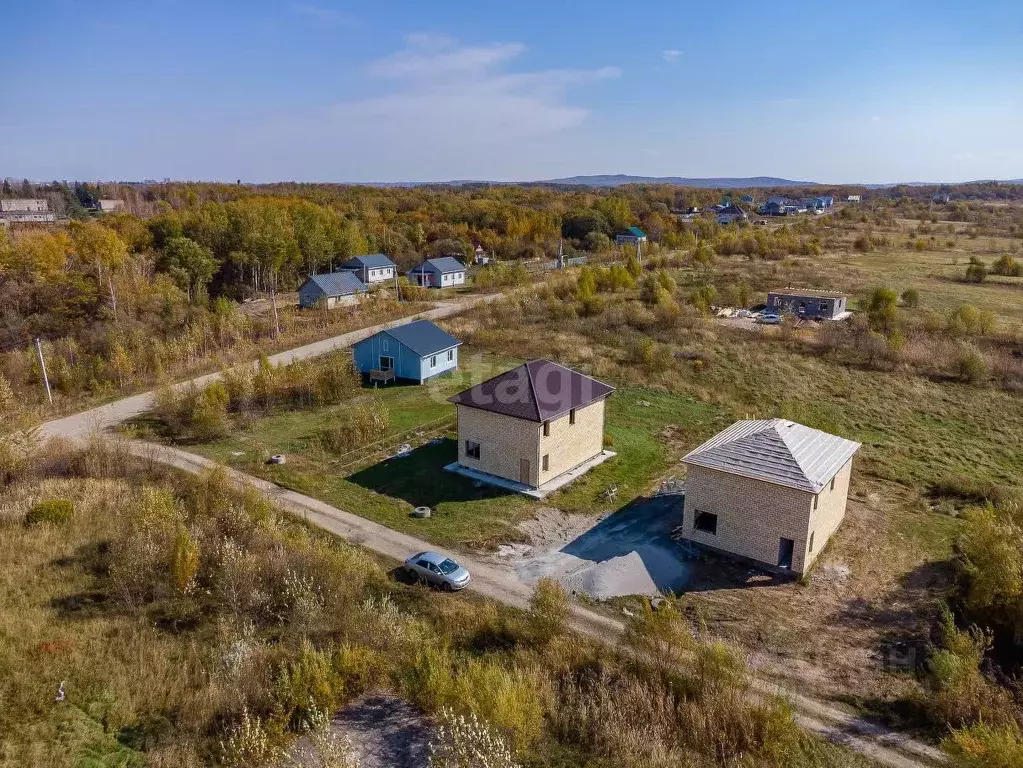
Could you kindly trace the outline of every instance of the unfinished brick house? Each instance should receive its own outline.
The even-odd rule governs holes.
[[[603,450],[604,426],[604,401],[614,390],[609,385],[550,361],[534,360],[483,382],[450,398],[457,410],[458,462],[447,468],[484,481],[500,480],[495,484],[517,491],[543,490],[584,470],[615,454]]]
[[[753,560],[768,567],[801,575],[806,572],[844,519],[853,457],[861,444],[786,420],[741,420],[698,447],[683,459],[687,469],[682,527],[683,537],[697,544]]]

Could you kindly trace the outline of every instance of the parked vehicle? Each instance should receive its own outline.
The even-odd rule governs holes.
[[[404,566],[405,571],[414,579],[432,584],[448,591],[456,591],[465,588],[470,582],[470,574],[466,569],[450,558],[434,552],[422,552],[412,556],[405,561]]]
[[[777,325],[781,324],[782,320],[781,315],[771,314],[760,314],[755,320],[755,322],[760,324]]]

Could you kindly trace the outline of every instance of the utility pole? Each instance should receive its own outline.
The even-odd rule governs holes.
[[[394,279],[394,283],[396,300],[400,303],[401,301],[400,289],[399,286],[397,270],[395,270]]]
[[[49,403],[52,404],[53,400],[44,358],[40,338],[37,337],[35,341],[36,346],[43,379]]]
[[[280,327],[278,309],[276,301],[275,291],[273,287],[271,287],[270,294],[272,305],[275,330],[274,338],[276,339],[280,337],[281,331]]]

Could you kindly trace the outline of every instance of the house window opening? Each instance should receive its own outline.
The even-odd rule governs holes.
[[[694,520],[694,529],[709,534],[716,535],[717,531],[718,515],[701,511],[697,511]]]
[[[467,458],[478,460],[481,458],[481,444],[475,441],[467,440],[465,444],[465,450]]]

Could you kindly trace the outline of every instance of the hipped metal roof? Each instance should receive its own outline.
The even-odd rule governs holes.
[[[683,462],[769,482],[816,494],[820,492],[853,456],[860,447],[859,443],[783,419],[739,421],[701,445],[686,456]]]

